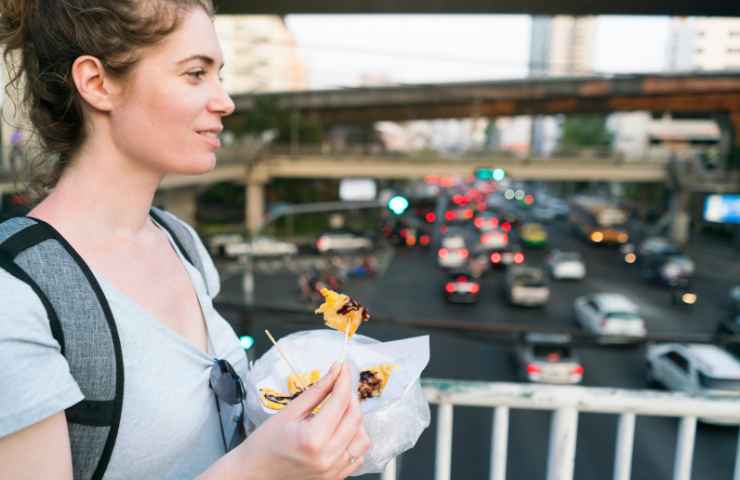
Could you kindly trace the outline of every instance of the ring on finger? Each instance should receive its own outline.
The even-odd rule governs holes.
[[[357,460],[357,457],[356,457],[350,453],[349,449],[346,449],[346,451],[349,457],[349,462],[350,464],[354,464]]]

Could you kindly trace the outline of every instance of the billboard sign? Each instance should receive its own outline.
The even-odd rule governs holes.
[[[375,200],[377,193],[377,188],[375,180],[371,179],[342,179],[339,186],[339,196],[342,201],[360,201]]]
[[[740,224],[740,194],[713,194],[707,196],[705,200],[704,213],[704,220],[710,222]]]

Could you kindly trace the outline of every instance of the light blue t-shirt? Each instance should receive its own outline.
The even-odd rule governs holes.
[[[246,357],[232,328],[214,308],[211,295],[215,296],[219,288],[218,274],[211,258],[193,230],[186,226],[194,237],[206,271],[206,278],[182,256],[171,237],[170,242],[187,269],[197,295],[208,328],[209,350],[207,354],[149,314],[129,297],[118,291],[101,275],[94,272],[109,303],[118,328],[122,349],[125,375],[122,414],[117,439],[104,479],[178,479],[193,478],[205,470],[225,453],[214,393],[208,386],[213,358],[226,358],[244,379],[247,365]],[[44,306],[29,287],[0,268],[0,416],[0,437],[16,432],[79,402],[83,397],[53,336]],[[228,408],[221,403],[227,443],[234,429],[233,416],[239,413],[240,407]]]

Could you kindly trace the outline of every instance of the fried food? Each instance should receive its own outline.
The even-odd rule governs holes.
[[[365,307],[355,300],[347,295],[338,293],[328,289],[322,288],[321,293],[325,300],[315,311],[316,314],[322,314],[326,325],[343,333],[347,330],[349,324],[349,334],[350,338],[357,330],[362,322],[368,320],[370,316]]]
[[[260,388],[259,390],[261,402],[268,408],[274,410],[280,410],[286,406],[303,391],[293,394],[287,394],[268,388]]]
[[[360,372],[360,380],[358,386],[359,399],[364,400],[373,397],[379,397],[382,393],[387,384],[392,372],[398,366],[394,364],[379,364],[379,365],[366,369]]]
[[[288,389],[291,394],[301,393],[303,389],[301,385],[309,387],[320,379],[321,375],[319,369],[314,369],[307,373],[291,374],[288,378]]]

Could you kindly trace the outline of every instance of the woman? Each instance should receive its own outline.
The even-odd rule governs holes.
[[[18,72],[24,76],[25,103],[46,157],[56,162],[44,185],[49,191],[27,216],[53,227],[73,248],[93,272],[111,308],[121,340],[125,377],[120,429],[103,478],[336,479],[355,472],[369,446],[356,396],[352,392],[348,369],[339,366],[229,452],[225,452],[220,411],[209,382],[214,357],[229,361],[242,376],[247,366],[232,328],[213,310],[212,297],[218,291],[218,277],[208,253],[192,231],[207,274],[203,275],[188,263],[171,236],[149,214],[154,194],[164,174],[201,174],[214,168],[223,118],[235,110],[218,77],[223,57],[213,28],[211,0],[10,0],[2,2],[0,37],[7,55],[18,54]],[[0,365],[14,367],[0,369],[0,478],[73,478],[72,454],[64,410],[84,399],[50,330],[49,319],[39,299],[29,287],[0,268]],[[310,412],[328,396],[317,415]]]

